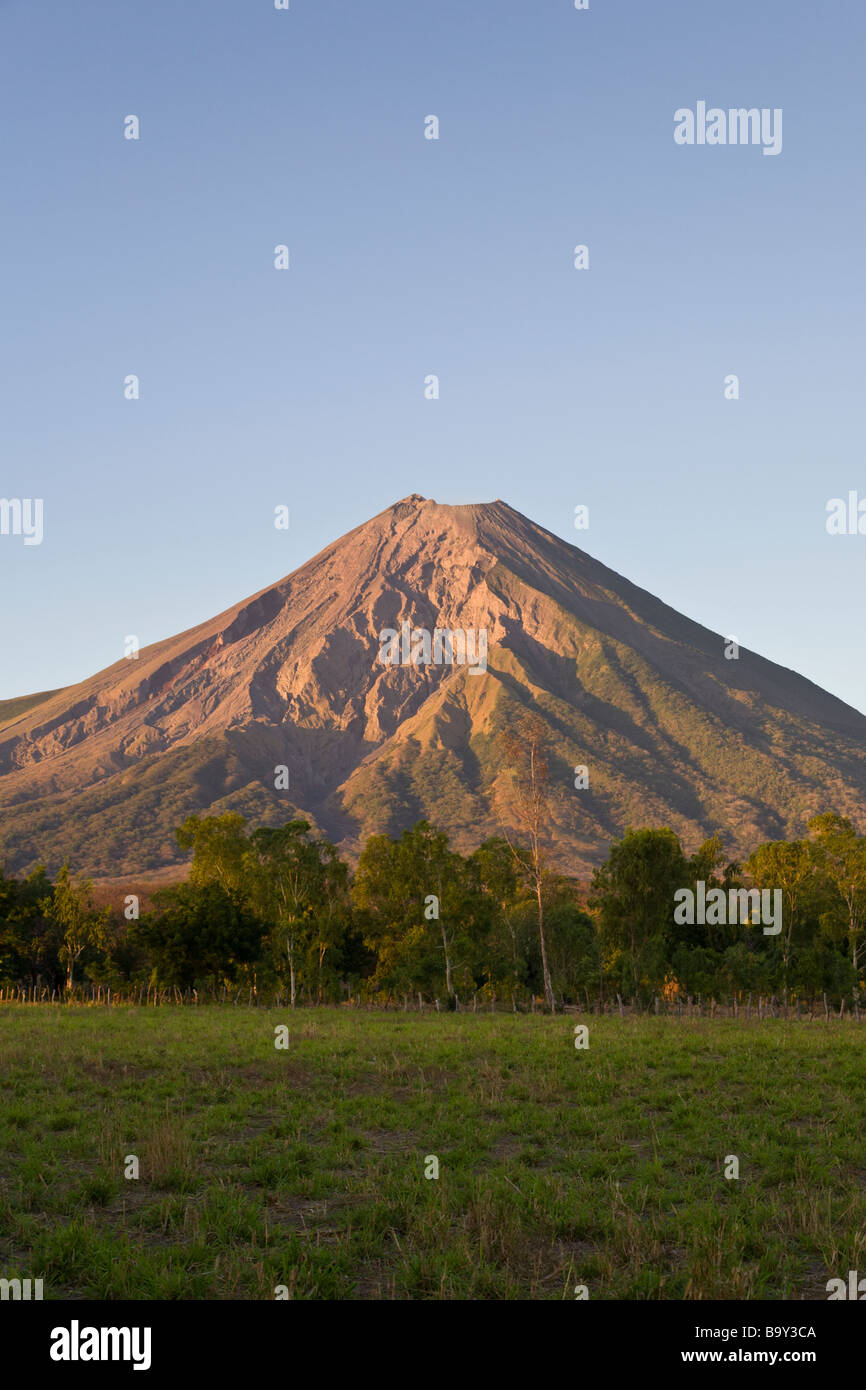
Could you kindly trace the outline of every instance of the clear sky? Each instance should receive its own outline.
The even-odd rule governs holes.
[[[826,502],[866,488],[864,457],[864,68],[866,8],[859,0],[593,0],[585,13],[566,0],[293,0],[287,13],[265,0],[80,0],[70,5],[0,0],[0,440],[0,497],[45,499],[43,544],[0,534],[0,699],[72,683],[121,658],[127,633],[147,644],[202,621],[295,568],[330,541],[412,491],[450,503],[503,499],[697,620],[866,708],[866,643],[860,630],[866,536],[828,536]],[[677,146],[673,112],[697,105],[783,109],[783,152],[768,158],[758,146]],[[590,530],[573,530],[575,505],[590,506]],[[273,528],[276,505],[291,508],[288,533]],[[274,269],[275,245],[289,245],[290,270]],[[573,248],[589,245],[589,270],[574,270]],[[140,376],[140,400],[123,398],[127,375]],[[140,140],[124,139],[125,116],[140,118]],[[740,400],[724,399],[726,375],[739,376]],[[440,399],[425,400],[424,378],[439,375]],[[424,139],[426,116],[439,117],[439,141]]]

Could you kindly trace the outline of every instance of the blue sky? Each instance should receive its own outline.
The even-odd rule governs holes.
[[[47,6],[0,0],[0,305],[0,497],[44,498],[45,538],[39,547],[0,535],[0,699],[74,682],[119,659],[128,633],[146,644],[198,623],[295,568],[333,539],[412,491],[450,503],[503,499],[697,620],[866,708],[866,658],[858,626],[866,537],[826,534],[826,501],[866,487],[863,444],[864,212],[862,81],[866,10],[854,0],[795,6],[781,0],[593,0],[583,13],[569,0],[438,0],[296,0],[282,13],[268,0],[90,0]],[[673,141],[674,111],[697,104],[783,108],[783,152],[774,158],[753,147],[679,147]],[[590,506],[590,530],[573,531],[574,506]],[[291,270],[273,269],[276,244],[290,246]],[[590,246],[590,270],[573,269],[575,244]],[[291,508],[289,532],[273,529],[275,505]],[[140,117],[141,140],[122,138],[126,115]],[[740,400],[724,400],[724,376],[739,375]],[[127,374],[140,376],[140,400],[123,399]],[[424,400],[427,374],[440,376],[440,400]],[[426,115],[439,116],[440,140],[424,140]]]

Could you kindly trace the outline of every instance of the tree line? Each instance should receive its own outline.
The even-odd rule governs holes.
[[[720,837],[711,837],[689,856],[671,828],[628,829],[586,886],[549,868],[545,848],[543,761],[531,766],[525,749],[527,773],[521,788],[524,841],[494,836],[466,856],[451,848],[447,834],[423,820],[397,837],[370,836],[353,873],[332,845],[302,820],[252,830],[240,814],[189,818],[176,830],[177,843],[192,856],[188,880],[157,891],[141,913],[133,896],[103,908],[93,905],[93,885],[63,865],[53,882],[43,866],[20,878],[0,873],[0,986],[16,985],[70,999],[83,987],[103,987],[122,999],[161,987],[206,1000],[240,988],[265,1001],[312,1004],[351,1000],[431,1002],[455,1010],[485,1003],[523,1010],[539,1000],[553,1012],[567,1004],[595,1008],[618,995],[642,1003],[698,995],[724,1002],[753,993],[788,1001],[821,998],[859,1003],[866,964],[866,839],[841,815],[814,816],[803,839],[762,843],[743,864],[727,860]],[[700,884],[710,890],[768,889],[782,893],[781,929],[773,936],[746,922],[678,924],[674,919],[674,894]]]

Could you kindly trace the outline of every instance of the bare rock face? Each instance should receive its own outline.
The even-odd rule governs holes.
[[[542,719],[556,797],[549,845],[561,869],[583,875],[627,825],[671,825],[689,846],[718,829],[730,854],[745,854],[761,839],[801,833],[809,815],[832,808],[861,824],[866,780],[866,718],[810,682],[745,650],[728,661],[724,641],[500,502],[448,507],[413,494],[346,535],[285,579],[195,629],[145,649],[76,686],[0,706],[0,857],[9,871],[69,856],[74,866],[104,876],[159,869],[180,860],[172,829],[187,815],[239,810],[256,823],[273,823],[301,813],[353,858],[371,832],[396,832],[423,816],[449,832],[456,847],[467,850],[508,822],[502,730],[527,710]],[[437,628],[487,642],[484,664],[428,659],[422,633],[432,642]],[[393,631],[401,659],[410,640],[415,661],[382,662],[384,631]],[[575,766],[589,767],[589,788],[574,789]],[[275,788],[277,766],[289,769],[289,789]]]

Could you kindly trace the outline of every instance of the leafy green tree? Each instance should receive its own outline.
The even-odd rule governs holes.
[[[67,990],[73,990],[75,964],[89,947],[98,947],[102,942],[108,919],[107,911],[97,912],[91,903],[92,881],[86,878],[74,883],[67,860],[61,867],[53,893],[52,914],[64,936],[58,953],[67,968]]]
[[[714,992],[719,973],[719,954],[710,948],[681,943],[674,951],[670,963],[674,975],[682,990],[689,994],[709,996]]]
[[[190,882],[196,886],[217,882],[226,890],[244,892],[248,887],[249,843],[246,833],[246,817],[232,812],[218,816],[201,818],[192,814],[174,833],[181,850],[194,852],[190,872]]]
[[[296,1005],[298,965],[315,951],[318,963],[318,987],[321,998],[321,971],[327,951],[335,949],[344,939],[348,924],[348,872],[331,843],[311,836],[309,822],[295,820],[277,828],[262,827],[250,836],[251,854],[248,875],[251,898],[261,915],[274,924],[273,944],[276,961],[284,949],[289,971],[290,1003]]]
[[[344,947],[352,927],[348,866],[338,858],[336,848],[328,841],[317,841],[319,865],[315,894],[312,903],[312,946],[315,962],[316,996],[319,1003],[323,1002],[326,958],[330,964],[332,977],[345,955]]]
[[[719,981],[734,993],[769,993],[772,980],[772,960],[767,951],[750,939],[742,939],[730,946],[723,952],[719,969]]]
[[[375,986],[405,991],[434,987],[444,972],[445,989],[452,1007],[459,1006],[458,983],[462,989],[474,989],[476,961],[479,943],[489,929],[492,909],[482,894],[479,867],[448,848],[448,837],[422,820],[395,840],[383,835],[370,837],[361,855],[353,889],[353,900],[361,918],[367,944],[376,954]]]
[[[264,926],[243,895],[215,881],[202,884],[185,883],[161,890],[154,895],[152,910],[141,917],[131,930],[133,939],[147,948],[159,981],[185,990],[207,980],[235,982],[241,968],[251,966],[260,956]]]
[[[148,956],[142,944],[130,930],[130,924],[119,907],[108,908],[108,919],[103,932],[98,956],[87,964],[86,974],[93,982],[116,991],[121,990],[133,982],[146,980],[150,973]]]
[[[613,843],[607,861],[594,873],[589,904],[597,911],[603,948],[626,955],[635,994],[639,992],[642,972],[648,973],[650,985],[660,983],[665,956],[664,945],[672,921],[675,892],[690,883],[690,870],[675,832],[668,828],[657,829],[627,830],[623,839]]]
[[[25,981],[34,987],[41,982],[57,987],[62,985],[66,974],[60,961],[58,953],[63,939],[62,932],[52,914],[54,889],[43,866],[39,865],[23,880],[7,877],[0,871],[0,979],[9,983]]]
[[[855,978],[859,985],[866,939],[866,838],[858,836],[851,822],[837,814],[828,813],[811,818],[807,825],[813,839],[812,860],[817,874],[830,889],[831,905],[826,917],[832,929],[846,939]]]
[[[578,1001],[583,994],[595,993],[600,983],[601,967],[601,955],[598,938],[592,918],[583,910],[576,898],[574,887],[567,879],[560,878],[551,885],[549,902],[546,910],[547,940],[551,972],[558,982],[561,995],[571,1002]]]
[[[795,987],[812,998],[826,993],[833,998],[850,997],[857,985],[857,979],[852,963],[833,941],[825,936],[819,935],[806,943],[792,948],[791,969],[791,978]]]
[[[525,926],[531,902],[524,884],[525,872],[518,874],[517,859],[510,843],[504,837],[491,837],[470,855],[469,863],[474,864],[481,893],[490,905],[490,924],[481,946],[480,969],[492,994],[500,987],[510,999],[515,1010],[518,991],[528,984]]]
[[[777,939],[782,963],[781,983],[787,999],[792,944],[800,939],[801,929],[815,894],[815,868],[813,848],[806,840],[768,842],[758,847],[747,860],[746,867],[753,882],[759,889],[780,890],[782,894],[782,930]]]
[[[707,893],[720,888],[727,895],[730,888],[739,888],[742,882],[740,865],[734,861],[727,864],[721,837],[717,834],[703,842],[687,862],[687,883],[697,894],[697,884],[703,881]],[[682,944],[722,951],[741,937],[739,926],[734,924],[716,925],[709,923],[676,925],[671,917],[671,927],[667,938],[670,955]],[[693,992],[705,992],[702,988]]]

